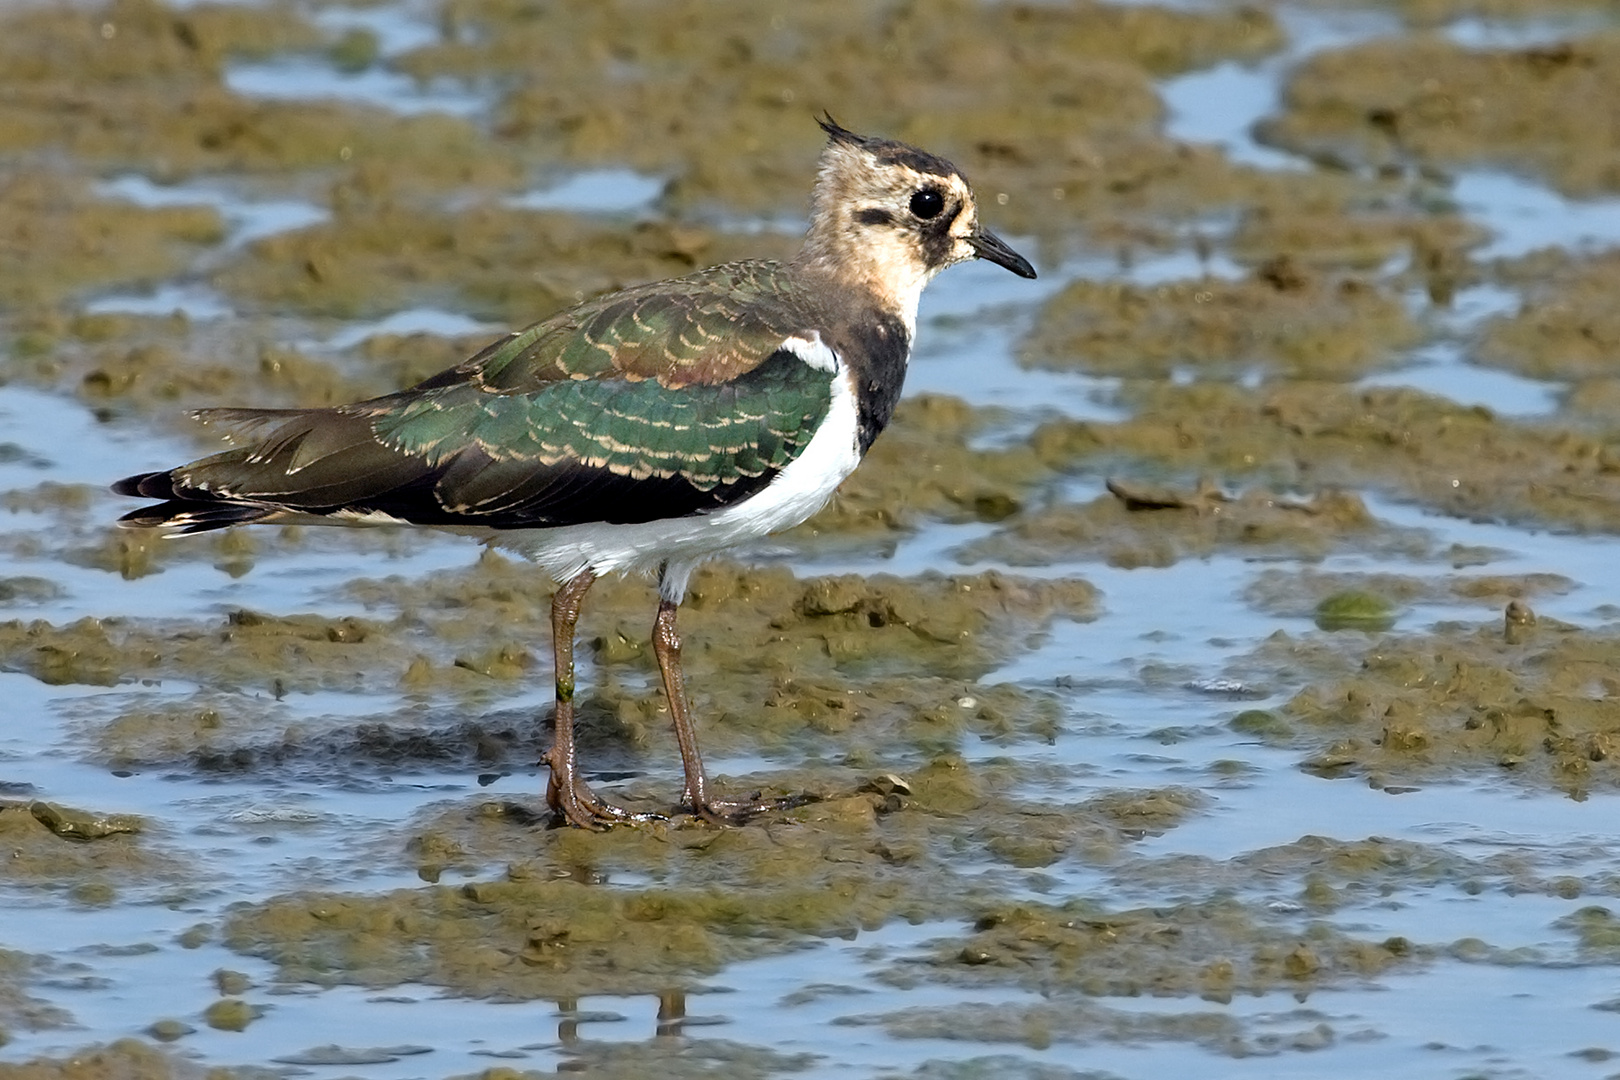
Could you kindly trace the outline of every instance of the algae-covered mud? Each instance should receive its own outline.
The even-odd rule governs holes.
[[[1300,66],[1286,81],[1284,110],[1260,128],[1263,140],[1325,161],[1385,168],[1442,168],[1486,164],[1534,170],[1559,189],[1577,195],[1613,190],[1620,184],[1613,133],[1607,125],[1590,123],[1589,102],[1612,99],[1620,79],[1620,37],[1606,26],[1594,32],[1526,46],[1478,48],[1432,36],[1380,41],[1321,54]]]
[[[879,3],[109,2],[0,10],[0,1031],[0,1078],[319,1075],[1022,1078],[1210,1076],[1273,1075],[1600,1076],[1612,1070],[1620,952],[1620,589],[1612,567],[1620,530],[1620,183],[1612,126],[1620,21],[1612,5],[1574,0],[1368,0],[1360,4]],[[701,569],[681,614],[693,708],[718,786],[789,807],[729,829],[679,816],[597,834],[549,827],[537,758],[549,736],[551,582],[531,566],[456,537],[383,529],[259,528],[165,542],[116,530],[108,481],[217,446],[188,408],[334,404],[407,386],[574,300],[733,258],[790,253],[801,230],[823,108],[851,128],[910,139],[956,160],[976,182],[986,223],[1037,258],[1035,284],[973,264],[946,273],[925,297],[905,400],[863,466],[805,526]],[[579,628],[581,756],[594,786],[636,810],[667,811],[682,781],[650,644],[653,590],[634,579],[600,583]]]

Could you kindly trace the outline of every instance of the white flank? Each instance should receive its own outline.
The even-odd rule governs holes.
[[[660,586],[663,597],[679,603],[691,573],[701,561],[728,547],[795,526],[817,512],[859,463],[857,402],[852,380],[834,353],[814,334],[788,339],[782,344],[812,367],[833,372],[830,410],[804,451],[759,492],[740,503],[706,514],[634,524],[595,523],[485,535],[490,544],[516,550],[541,565],[555,580],[566,581],[587,568],[599,575],[619,571],[652,571],[668,561]]]

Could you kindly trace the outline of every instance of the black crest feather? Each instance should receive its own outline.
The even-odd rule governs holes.
[[[831,140],[858,146],[865,145],[873,140],[856,134],[843,127],[831,116],[830,112],[824,110],[821,116],[816,119],[818,124]]]
[[[897,141],[857,134],[846,129],[825,110],[816,121],[832,142],[858,148],[870,154],[880,163],[904,165],[920,173],[946,178],[961,173],[952,163],[945,159]]]

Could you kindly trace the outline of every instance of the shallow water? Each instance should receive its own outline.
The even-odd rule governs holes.
[[[177,1016],[197,1028],[178,1049],[202,1065],[267,1065],[325,1044],[411,1049],[343,1067],[342,1075],[386,1078],[469,1073],[499,1065],[559,1072],[590,1042],[702,1047],[712,1039],[808,1058],[765,1070],[808,1077],[910,1073],[923,1061],[960,1062],[995,1055],[1111,1076],[1601,1075],[1616,1038],[1612,1002],[1620,990],[1612,951],[1585,950],[1558,920],[1611,899],[1620,861],[1615,792],[1600,787],[1577,800],[1490,772],[1377,789],[1360,776],[1329,779],[1301,767],[1299,749],[1269,745],[1226,725],[1240,710],[1281,708],[1309,676],[1244,684],[1230,672],[1273,634],[1316,635],[1313,617],[1264,612],[1245,592],[1268,568],[1454,579],[1445,550],[1487,551],[1480,574],[1563,574],[1573,587],[1533,597],[1540,617],[1606,628],[1620,609],[1611,538],[1464,520],[1368,491],[1364,501],[1380,523],[1426,533],[1429,553],[1405,558],[1341,548],[1315,559],[1221,553],[1128,570],[1084,555],[1033,568],[961,562],[964,547],[993,533],[994,522],[931,522],[871,549],[799,550],[790,537],[747,554],[758,562],[787,560],[801,576],[999,569],[1032,577],[1083,577],[1102,593],[1096,620],[1057,620],[979,680],[1057,694],[1062,716],[1050,741],[962,737],[957,750],[972,767],[1019,765],[1017,797],[1063,805],[1126,789],[1193,788],[1206,801],[1174,827],[1144,830],[1106,859],[1071,857],[1036,869],[964,857],[959,870],[1022,902],[1085,899],[1111,909],[1234,895],[1303,936],[1319,921],[1368,941],[1400,936],[1433,950],[1416,964],[1291,994],[1283,989],[1221,1001],[1147,994],[1083,999],[1108,1021],[1049,1032],[1050,1039],[935,1038],[891,1021],[904,1009],[950,1016],[1051,1004],[1040,990],[879,978],[965,931],[961,921],[903,922],[732,965],[696,983],[685,1026],[661,1029],[655,997],[595,995],[560,1004],[472,999],[419,983],[377,989],[278,982],[276,966],[209,940],[186,948],[177,937],[240,904],[306,888],[372,893],[421,885],[415,862],[399,850],[402,826],[471,799],[536,804],[543,779],[535,767],[311,766],[209,773],[176,763],[115,770],[96,747],[98,725],[143,703],[187,703],[204,688],[176,677],[106,686],[48,685],[23,672],[0,672],[10,722],[0,729],[0,795],[145,815],[154,825],[147,841],[186,860],[185,871],[138,876],[103,902],[81,902],[0,875],[0,945],[56,962],[27,992],[73,1014],[72,1028],[8,1028],[0,1064],[68,1054]],[[0,602],[0,619],[219,620],[232,610],[341,617],[363,609],[344,589],[357,578],[433,579],[474,563],[478,548],[455,536],[313,531],[297,544],[259,543],[243,575],[193,557],[133,579],[65,557],[63,544],[92,541],[126,504],[104,491],[111,478],[192,457],[198,444],[146,415],[98,412],[75,396],[1,385],[0,491],[80,484],[92,489],[77,509],[0,511],[0,579],[49,578],[54,594]],[[1110,422],[1125,415],[1119,379],[1020,368],[1012,355],[1037,306],[1075,278],[1103,278],[1147,285],[1199,275],[1238,278],[1247,272],[1226,256],[1180,251],[1132,259],[1079,255],[1029,284],[981,263],[951,270],[927,295],[907,394],[943,393],[1006,409],[1007,442],[1051,416]],[[1235,160],[1268,169],[1304,169],[1300,159],[1254,144],[1249,126],[1275,108],[1282,74],[1311,52],[1398,31],[1392,15],[1287,11],[1290,48],[1251,68],[1231,63],[1160,81],[1175,138],[1220,144]],[[1180,859],[1219,865],[1305,838],[1416,844],[1474,869],[1355,893],[1330,912],[1303,907],[1299,874],[1257,875],[1235,885],[1171,871]],[[1518,294],[1490,282],[1462,289],[1446,313],[1447,337],[1414,348],[1359,386],[1409,386],[1518,419],[1556,414],[1564,387],[1474,365],[1469,335],[1487,318],[1514,310]],[[1620,244],[1620,200],[1572,201],[1533,181],[1481,169],[1456,176],[1449,197],[1492,236],[1479,258],[1511,258],[1548,244],[1586,251]],[[547,703],[542,671],[468,702],[336,689],[275,695],[252,685],[212,694],[267,711],[271,727],[322,732],[421,712],[532,713]],[[482,115],[490,99],[463,86],[426,86],[385,70],[344,76],[319,56],[231,66],[227,84],[240,93],[283,99],[345,98],[397,110]],[[207,204],[223,213],[226,250],[324,220],[325,210],[290,198],[255,198],[221,180],[162,186],[140,175],[117,175],[97,190],[143,206]],[[663,180],[613,168],[547,181],[512,204],[634,219],[655,207]],[[340,352],[379,334],[475,335],[500,329],[450,308],[418,306],[369,321],[303,328],[295,344]],[[231,318],[231,303],[203,281],[184,278],[89,300],[89,312],[184,313],[199,324]],[[385,57],[432,39],[420,11],[386,5],[325,18],[375,30]],[[263,1015],[238,1033],[202,1024],[219,968],[245,973]],[[1495,599],[1418,599],[1400,610],[1396,629],[1410,634],[1451,622],[1501,623]],[[1131,1017],[1223,1017],[1239,1035],[1225,1043],[1131,1028]],[[1449,33],[1471,46],[1539,43],[1543,28],[1460,22]],[[784,754],[714,754],[710,768],[721,776],[768,772]],[[1084,470],[1044,496],[1084,501],[1101,493],[1103,476]],[[445,884],[498,876],[505,857],[444,869]],[[1375,637],[1345,630],[1334,641],[1356,655]],[[1486,942],[1488,956],[1451,947],[1466,937]],[[667,761],[650,779],[678,787]]]

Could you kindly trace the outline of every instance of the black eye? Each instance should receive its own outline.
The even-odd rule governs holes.
[[[926,188],[913,194],[910,200],[909,207],[912,214],[920,219],[931,219],[940,214],[944,207],[944,200],[942,195],[938,190],[931,188]]]

